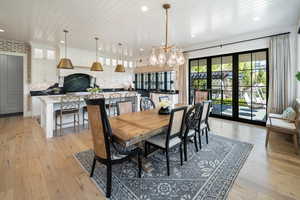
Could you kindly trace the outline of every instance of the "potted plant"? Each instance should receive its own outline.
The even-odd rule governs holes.
[[[170,114],[171,110],[170,105],[171,105],[169,101],[163,101],[159,103],[160,108],[159,113],[160,114],[164,115],[165,114]]]
[[[96,87],[94,88],[88,88],[87,91],[93,94],[100,93],[102,90],[100,88]]]

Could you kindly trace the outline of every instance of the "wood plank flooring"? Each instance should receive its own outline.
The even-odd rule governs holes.
[[[49,200],[99,200],[104,199],[103,195],[99,192],[95,185],[73,157],[74,153],[88,149],[92,147],[91,135],[87,130],[74,134],[70,134],[52,139],[46,139],[38,124],[33,118],[12,117],[10,118],[0,118],[0,200],[40,200],[44,199]],[[243,141],[249,142],[255,145],[253,150],[241,171],[229,195],[229,199],[243,199],[247,200],[260,199],[266,199],[293,200],[300,199],[300,157],[294,154],[292,139],[285,135],[275,134],[271,134],[270,139],[270,145],[267,152],[264,146],[266,132],[265,128],[236,122],[212,118],[210,123],[214,133],[227,137]]]

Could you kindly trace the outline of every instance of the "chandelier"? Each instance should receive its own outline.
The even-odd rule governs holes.
[[[169,46],[168,45],[168,9],[170,9],[171,5],[169,4],[163,4],[163,8],[165,9],[166,15],[166,26],[165,41],[164,46],[161,46],[157,48],[152,48],[152,52],[149,58],[149,63],[154,66],[156,65],[174,67],[179,65],[183,65],[185,63],[185,59],[181,49],[180,49],[173,45]]]

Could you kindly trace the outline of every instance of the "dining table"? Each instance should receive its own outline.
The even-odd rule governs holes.
[[[156,109],[146,110],[147,111],[134,112],[123,114],[109,118],[113,134],[117,141],[127,147],[134,145],[139,146],[143,149],[143,142],[151,137],[161,133],[168,127],[170,118],[170,114],[159,114],[159,110],[157,107]],[[151,163],[144,159],[143,160],[143,169],[146,171],[152,171]],[[175,107],[184,106],[182,105],[176,105]]]

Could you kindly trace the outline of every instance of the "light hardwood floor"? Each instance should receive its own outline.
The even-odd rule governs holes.
[[[34,200],[38,199],[61,200],[81,200],[104,199],[102,194],[98,190],[95,185],[73,157],[74,153],[88,149],[92,147],[92,142],[90,133],[86,130],[76,134],[70,134],[53,139],[46,139],[37,122],[30,118],[13,117],[9,118],[0,118],[0,200]],[[300,157],[294,154],[293,146],[290,138],[284,135],[276,134],[271,134],[269,150],[265,150],[264,144],[266,132],[265,128],[261,127],[212,118],[210,123],[214,133],[238,140],[249,142],[255,145],[248,159],[237,178],[228,199],[280,199],[285,200],[300,199]]]

